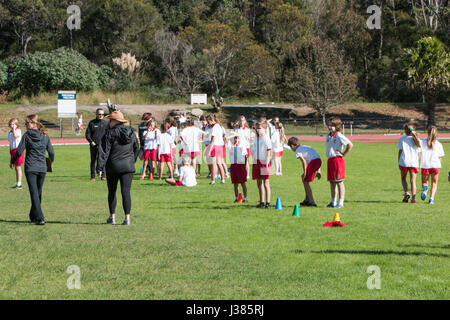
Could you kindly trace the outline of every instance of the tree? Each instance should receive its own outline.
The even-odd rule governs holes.
[[[193,46],[187,41],[171,32],[160,30],[155,34],[156,54],[161,58],[161,63],[178,95],[183,96],[189,93],[195,92],[200,86],[203,80],[199,70],[195,65],[196,59],[193,52]]]
[[[298,101],[305,103],[318,112],[322,118],[324,126],[326,123],[326,114],[333,108],[339,105],[347,102],[354,96],[356,87],[356,77],[351,73],[349,65],[344,61],[342,53],[336,47],[336,45],[328,40],[324,40],[317,37],[313,37],[292,46],[289,56],[289,63],[291,67],[286,71],[284,84],[288,95]]]
[[[435,125],[435,117],[436,99],[438,91],[441,87],[449,89],[450,69],[450,57],[444,45],[436,37],[426,37],[418,40],[416,48],[405,49],[403,57],[408,73],[408,79],[411,85],[418,87],[422,90],[427,105],[428,121],[428,125]]]

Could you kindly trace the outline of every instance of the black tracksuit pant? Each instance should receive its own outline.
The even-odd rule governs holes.
[[[47,173],[41,172],[33,172],[25,171],[25,174],[27,182],[31,200],[31,207],[29,217],[32,222],[39,221],[44,221],[44,217],[41,206],[42,194],[42,190],[46,174]]]
[[[91,144],[90,147],[90,151],[91,159],[90,163],[91,179],[94,179],[96,174],[96,162],[98,161],[99,149],[98,145],[92,146]]]
[[[124,173],[122,174],[110,172],[107,171],[106,173],[108,189],[108,202],[109,206],[110,214],[115,213],[117,202],[116,193],[118,182],[120,181],[122,200],[123,209],[125,214],[130,214],[131,208],[131,198],[130,191],[134,173]]]

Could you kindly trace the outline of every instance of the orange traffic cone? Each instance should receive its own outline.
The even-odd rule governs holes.
[[[335,213],[333,220],[333,222],[340,222],[340,218],[339,213]]]
[[[238,194],[238,198],[237,202],[239,203],[243,203],[243,201],[242,194],[240,193]]]

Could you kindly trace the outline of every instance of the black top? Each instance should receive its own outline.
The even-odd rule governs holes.
[[[105,120],[96,118],[90,121],[86,130],[85,136],[89,143],[95,142],[96,145],[99,145],[104,135],[108,125],[108,122]]]
[[[139,151],[139,146],[137,138],[132,127],[124,126],[123,124],[119,124],[111,128],[107,129],[99,148],[99,157],[97,170],[105,170],[111,172],[120,174],[127,173],[135,173],[135,164]]]
[[[25,172],[47,172],[46,155],[46,151],[48,151],[49,157],[53,164],[54,158],[54,151],[49,137],[43,134],[40,130],[36,129],[32,129],[25,132],[17,148],[17,151],[11,161],[12,164],[15,163],[24,151],[25,149],[27,150],[25,160]]]
[[[146,121],[142,121],[138,128],[139,141],[142,149],[144,145],[144,137],[143,133],[148,130],[147,124],[148,122]]]

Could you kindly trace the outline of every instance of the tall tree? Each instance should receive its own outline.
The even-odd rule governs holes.
[[[427,105],[428,121],[428,125],[435,125],[435,117],[436,99],[439,88],[449,89],[450,77],[450,57],[444,45],[436,37],[427,37],[418,41],[416,48],[405,49],[403,58],[408,72],[408,77],[411,84],[420,88],[424,94]]]
[[[308,105],[315,110],[321,117],[325,126],[326,124],[326,115],[331,109],[336,107],[351,100],[355,93],[356,89],[356,78],[351,72],[350,66],[344,61],[343,54],[337,49],[335,44],[328,40],[323,40],[318,37],[314,37],[292,46],[289,58],[291,66],[286,72],[285,77],[286,81],[284,85],[288,95],[297,101]]]

